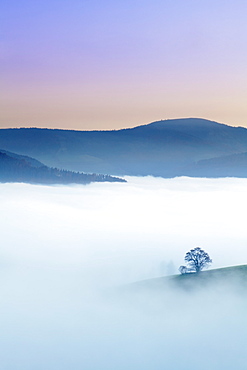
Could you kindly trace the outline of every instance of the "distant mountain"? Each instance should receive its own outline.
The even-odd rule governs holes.
[[[60,170],[56,168],[50,168],[44,165],[40,162],[27,156],[18,155],[4,150],[0,150],[0,182],[23,182],[27,183],[50,184],[70,184],[68,183],[86,184],[92,182],[125,182],[125,180],[105,175],[76,173],[71,171]]]
[[[182,176],[200,176],[213,177],[232,176],[247,177],[247,163],[246,159],[247,147],[247,129],[240,127],[233,127],[202,119],[189,118],[187,119],[167,120],[133,128],[113,131],[80,131],[41,129],[36,128],[6,129],[0,129],[0,146],[6,150],[33,157],[49,166],[76,171],[99,173],[108,173],[114,175],[149,175],[167,177]]]
[[[247,152],[243,153],[235,154],[213,158],[199,161],[188,166],[184,170],[184,174],[191,177],[207,177],[211,178],[220,177],[232,177],[247,178]]]

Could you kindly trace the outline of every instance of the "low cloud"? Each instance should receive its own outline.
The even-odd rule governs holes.
[[[152,278],[176,272],[188,250],[198,245],[208,252],[214,263],[213,268],[246,263],[247,259],[245,216],[244,212],[247,205],[247,179],[192,179],[186,178],[164,179],[148,178],[127,178],[128,184],[93,184],[85,186],[50,187],[21,184],[0,184],[1,224],[0,271],[1,337],[2,367],[7,370],[76,369],[160,370],[165,368],[182,369],[245,369],[245,346],[244,331],[246,297],[225,285],[224,289],[189,293],[168,289],[154,294],[149,291],[133,294],[115,294],[119,287],[139,280]]]

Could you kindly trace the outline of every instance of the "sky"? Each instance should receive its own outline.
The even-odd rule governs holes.
[[[235,126],[247,126],[247,107],[246,103],[247,81],[247,25],[246,21],[247,5],[246,0],[200,0],[152,0],[121,1],[111,0],[63,0],[37,1],[29,0],[2,0],[0,7],[0,106],[1,112],[0,127],[51,127],[82,130],[105,129],[117,129],[145,124],[156,120],[186,117],[197,117],[209,119]]]
[[[1,328],[0,345],[1,367],[7,370],[69,370],[103,370],[116,369],[145,370],[156,369],[197,370],[200,362],[200,370],[222,370],[246,370],[246,291],[241,291],[242,283],[236,286],[228,283],[206,289],[204,285],[198,292],[163,288],[158,293],[143,290],[130,295],[121,293],[122,287],[137,281],[177,273],[187,251],[200,245],[213,259],[212,268],[243,264],[247,262],[247,236],[245,212],[247,205],[247,180],[243,179],[137,178],[129,178],[127,183],[96,183],[84,186],[44,186],[24,184],[0,184],[1,225],[0,272],[0,324]]]

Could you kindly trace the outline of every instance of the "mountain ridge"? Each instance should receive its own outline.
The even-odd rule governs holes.
[[[175,120],[167,120],[157,121],[136,127],[117,130],[99,131],[82,131],[36,128],[0,129],[0,148],[33,157],[51,167],[64,168],[68,170],[96,173],[107,173],[118,176],[130,175],[141,176],[149,175],[167,177],[183,176],[204,177],[223,177],[211,161],[218,161],[218,158],[247,152],[247,129],[243,127],[235,127],[199,118],[183,118]],[[242,160],[240,168],[231,163],[226,159],[229,163],[224,172],[224,176],[247,177],[247,161]],[[210,168],[206,170],[204,161],[212,160],[207,164]]]
[[[77,129],[55,128],[42,127],[32,126],[27,127],[23,126],[19,127],[1,128],[1,129],[6,130],[21,130],[32,129],[58,131],[82,132],[116,132],[126,130],[132,130],[143,127],[151,126],[156,124],[157,123],[167,123],[176,121],[185,122],[185,121],[198,122],[216,123],[218,125],[223,125],[229,127],[238,128],[242,128],[247,129],[243,126],[232,126],[232,125],[203,118],[191,117],[182,117],[184,118],[167,119],[163,119],[150,122],[131,127],[128,127],[116,129],[105,129],[81,130]]]

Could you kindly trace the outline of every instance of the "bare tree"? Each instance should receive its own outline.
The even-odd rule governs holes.
[[[181,274],[183,274],[189,272],[194,272],[199,273],[203,268],[207,268],[212,262],[212,261],[207,253],[199,247],[197,247],[193,249],[186,253],[185,258],[186,263],[187,261],[187,267],[185,266],[180,266],[179,270]]]

